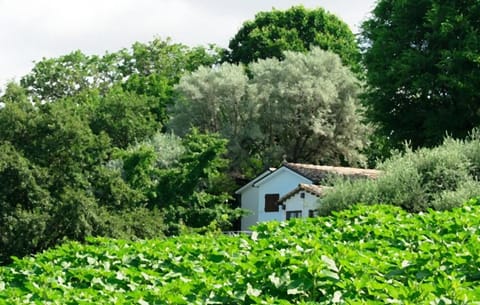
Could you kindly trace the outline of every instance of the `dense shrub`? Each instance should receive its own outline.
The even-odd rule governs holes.
[[[99,213],[103,220],[99,229],[102,233],[103,236],[132,240],[156,238],[160,238],[164,236],[164,233],[167,229],[166,224],[164,222],[164,213],[163,213],[157,209],[150,209],[142,207],[136,207],[131,209],[120,211],[113,213],[110,211],[104,210]]]
[[[340,179],[333,182],[334,186],[322,199],[321,213],[326,214],[332,211],[343,209],[360,202],[368,204],[385,203],[396,205],[408,211],[415,212],[424,211],[430,208],[440,210],[449,209],[459,205],[472,197],[480,195],[480,183],[478,179],[480,175],[480,139],[478,131],[473,131],[468,140],[457,140],[447,137],[442,145],[431,149],[424,148],[414,151],[408,148],[402,153],[398,152],[377,167],[385,172],[376,180],[363,180],[349,181]]]

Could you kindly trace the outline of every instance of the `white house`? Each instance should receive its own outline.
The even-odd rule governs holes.
[[[330,187],[311,184],[299,184],[296,188],[279,199],[278,204],[280,208],[285,211],[282,214],[282,220],[288,220],[292,218],[312,217],[317,216],[317,211],[320,204],[319,199],[325,189],[327,189]]]
[[[285,162],[278,169],[272,168],[264,172],[235,192],[240,196],[240,207],[247,210],[251,213],[241,218],[241,230],[247,230],[253,225],[259,222],[274,220],[282,221],[295,217],[305,217],[314,216],[320,204],[319,198],[326,187],[318,185],[330,175],[339,175],[351,177],[357,177],[376,178],[380,171],[374,170],[341,167],[325,166]]]

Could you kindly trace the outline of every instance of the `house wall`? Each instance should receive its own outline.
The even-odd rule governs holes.
[[[249,214],[242,217],[241,220],[241,230],[248,230],[250,226],[256,224],[258,220],[258,188],[254,187],[250,187],[243,191],[241,195],[241,208],[249,211]]]
[[[300,191],[293,196],[287,199],[284,203],[286,208],[283,214],[283,220],[286,220],[286,213],[289,211],[302,211],[302,218],[305,218],[309,216],[309,210],[314,210],[318,208],[320,204],[319,197],[316,196],[304,191]],[[305,197],[301,199],[301,193],[305,193]]]
[[[258,217],[257,221],[260,222],[275,220],[281,221],[285,219],[285,212],[280,206],[278,212],[265,212],[265,194],[279,194],[281,197],[294,189],[301,183],[313,183],[309,179],[297,174],[286,168],[280,168],[277,173],[266,178],[259,187],[257,209],[258,213]]]

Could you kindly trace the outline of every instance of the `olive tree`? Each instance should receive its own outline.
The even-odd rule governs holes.
[[[361,85],[353,73],[343,65],[339,57],[333,53],[314,48],[308,53],[285,52],[283,61],[273,58],[258,61],[247,66],[251,78],[247,77],[244,67],[227,64],[212,68],[203,68],[181,79],[177,89],[179,99],[172,111],[171,127],[181,134],[193,125],[202,131],[217,132],[230,141],[229,153],[233,160],[241,163],[255,156],[265,165],[274,165],[286,158],[290,161],[321,163],[357,163],[364,160],[359,152],[365,145],[369,129],[363,122],[363,111],[358,101]]]
[[[349,69],[342,65],[340,58],[335,54],[314,47],[309,53],[305,54],[293,52],[285,52],[285,59],[281,61],[273,58],[259,61],[250,65],[250,69],[253,76],[253,83],[252,98],[260,105],[257,121],[263,136],[262,141],[263,157],[272,162],[279,162],[283,157],[291,161],[334,164],[345,163],[357,163],[363,160],[359,152],[365,145],[369,127],[362,123],[362,108],[359,103],[358,96],[361,89],[360,83]]]

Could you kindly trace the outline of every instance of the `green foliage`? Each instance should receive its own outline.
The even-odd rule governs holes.
[[[75,95],[76,93],[92,87],[99,87],[102,80],[101,75],[96,66],[102,64],[100,58],[96,56],[89,57],[78,50],[58,58],[43,59],[35,65],[31,72],[21,79],[21,85],[33,95],[41,100],[52,100]],[[109,69],[113,68],[112,65]]]
[[[126,151],[120,151],[118,155],[123,162],[122,171],[122,175],[125,181],[135,189],[143,189],[143,193],[155,185],[150,176],[150,175],[155,169],[155,164],[156,156],[154,150],[150,147],[142,145],[139,145],[134,148]]]
[[[242,66],[226,64],[209,69],[205,67],[183,77],[176,87],[179,97],[172,110],[170,127],[181,135],[192,125],[203,131],[217,132],[229,140],[229,154],[233,167],[237,169],[241,166],[259,163],[263,165],[280,163],[285,156],[289,161],[317,163],[346,163],[353,164],[362,162],[363,158],[359,152],[366,144],[370,129],[363,123],[362,108],[357,101],[361,85],[351,71],[344,67],[337,55],[315,48],[306,53],[285,52],[283,62],[276,59],[260,60],[247,66],[252,77],[248,78]]]
[[[44,170],[35,166],[30,165],[27,159],[23,156],[9,143],[2,143],[0,147],[0,195],[0,265],[8,260],[10,254],[24,255],[30,253],[31,249],[37,249],[45,246],[45,242],[42,238],[46,229],[49,218],[49,214],[52,204],[49,192],[44,186],[46,179],[46,174]]]
[[[333,216],[307,219],[295,219],[289,222],[269,222],[258,225],[250,236],[227,236],[219,234],[200,235],[188,234],[173,238],[132,242],[104,239],[89,239],[85,245],[71,242],[30,259],[17,260],[9,266],[0,268],[0,301],[9,304],[92,304],[312,304],[477,304],[480,300],[478,260],[480,251],[478,240],[480,224],[480,206],[477,200],[471,200],[465,206],[449,211],[411,215],[399,208],[385,205],[369,206],[356,206]]]
[[[203,227],[216,223],[219,228],[225,229],[239,213],[225,204],[229,199],[227,178],[220,172],[228,165],[224,157],[226,141],[213,135],[201,134],[195,130],[180,139],[173,136],[158,134],[157,127],[144,97],[115,88],[101,96],[93,91],[53,102],[33,104],[25,100],[24,90],[12,85],[2,99],[6,104],[0,111],[0,125],[4,127],[0,132],[0,178],[2,182],[0,189],[0,263],[8,262],[11,255],[21,256],[42,250],[67,239],[83,241],[88,236],[109,236],[135,239],[177,233],[181,220],[186,226]],[[134,220],[135,216],[142,217],[141,225]],[[172,211],[171,207],[176,207],[179,211]]]
[[[262,144],[263,154],[268,156],[266,164],[275,164],[281,161],[285,155],[288,161],[318,164],[337,164],[341,163],[354,164],[362,163],[364,157],[358,152],[365,146],[370,129],[363,123],[363,110],[358,101],[361,85],[352,72],[342,65],[339,56],[316,47],[306,54],[285,51],[285,59],[281,61],[274,59],[260,60],[250,65],[251,72],[253,76],[253,89],[255,93],[251,98],[259,103],[258,125],[263,135]]]
[[[404,141],[410,141],[413,147],[438,145],[447,133],[457,138],[464,138],[469,131],[480,124],[478,80],[480,65],[478,58],[480,47],[479,31],[480,5],[477,1],[406,0],[408,1],[382,0],[377,2],[370,18],[363,23],[362,32],[364,51],[364,62],[367,72],[368,90],[365,100],[370,120],[378,124],[380,136],[387,136],[393,147],[400,147]]]
[[[10,124],[0,131],[0,145],[3,151],[1,155],[3,165],[0,174],[2,184],[0,199],[0,217],[4,220],[0,225],[2,243],[0,254],[0,262],[8,261],[10,255],[22,255],[41,250],[65,238],[81,239],[92,232],[92,227],[97,220],[90,216],[98,203],[92,193],[96,183],[95,176],[90,174],[105,159],[107,143],[103,137],[97,137],[92,134],[82,115],[75,113],[75,106],[61,103],[36,105],[20,100],[7,102],[0,112],[0,124]]]
[[[173,87],[170,80],[164,76],[157,74],[153,74],[146,76],[140,76],[135,74],[130,76],[126,82],[122,86],[125,92],[131,92],[136,94],[140,104],[139,106],[137,101],[137,107],[147,105],[152,115],[159,124],[165,124],[168,117],[167,116],[167,107],[172,104],[173,92]]]
[[[339,180],[334,183],[334,188],[326,192],[325,196],[321,200],[322,204],[321,213],[328,213],[332,211],[344,209],[358,202],[370,204],[383,203],[392,204],[413,212],[426,211],[429,207],[439,210],[450,209],[461,204],[470,198],[480,195],[480,184],[478,178],[479,159],[477,155],[480,149],[480,139],[476,130],[469,139],[464,141],[447,138],[442,145],[431,149],[425,148],[414,151],[408,149],[403,153],[396,153],[389,159],[378,166],[385,172],[375,180],[361,180],[351,181]]]
[[[45,249],[66,239],[84,240],[88,235],[106,235],[104,220],[99,214],[102,209],[124,209],[139,203],[139,194],[122,181],[120,173],[107,168],[106,163],[112,148],[109,139],[103,133],[96,135],[89,129],[89,104],[83,103],[86,96],[44,104],[33,104],[25,100],[25,94],[11,85],[2,99],[6,104],[0,111],[0,124],[4,127],[0,132],[1,161],[0,178],[2,185],[0,192],[0,250],[0,264],[9,261],[11,255],[22,256]]]
[[[161,124],[156,120],[155,111],[153,106],[152,99],[146,96],[124,91],[118,88],[114,88],[107,93],[104,98],[101,99],[101,103],[96,107],[90,124],[92,129],[95,133],[105,132],[110,138],[113,146],[121,148],[125,148],[129,145],[136,142],[140,142],[151,137],[161,128]]]
[[[158,38],[146,43],[135,42],[130,49],[123,49],[113,53],[107,53],[102,56],[88,56],[77,50],[69,54],[55,58],[43,59],[36,63],[32,71],[22,78],[20,84],[34,97],[43,101],[50,101],[76,95],[80,92],[91,89],[99,89],[101,93],[106,93],[114,84],[122,84],[126,90],[159,98],[166,104],[170,97],[168,93],[172,85],[176,83],[183,73],[194,70],[202,65],[211,65],[218,61],[218,51],[216,46],[191,48],[177,43],[172,43],[170,39],[162,40]]]
[[[191,48],[177,43],[172,43],[170,39],[162,40],[157,38],[147,43],[134,43],[130,49],[123,49],[113,53],[107,53],[102,56],[93,55],[89,56],[78,51],[56,58],[43,59],[36,63],[32,71],[20,80],[21,86],[26,89],[34,101],[53,101],[64,98],[76,96],[85,92],[96,91],[99,96],[107,95],[106,102],[99,105],[99,111],[95,128],[106,127],[119,138],[118,132],[112,129],[123,127],[132,118],[128,111],[139,111],[144,114],[147,106],[150,112],[148,117],[144,115],[139,119],[147,119],[145,128],[150,128],[153,123],[149,121],[154,119],[160,126],[167,121],[166,108],[172,103],[173,86],[185,72],[193,71],[203,65],[211,66],[219,60],[219,49],[215,46]],[[123,87],[123,93],[117,89],[112,92],[112,87]],[[119,124],[113,124],[116,119],[120,119]],[[111,106],[118,110],[113,112]],[[125,135],[128,141],[130,135]],[[122,142],[123,148],[127,145]]]
[[[233,220],[237,218],[243,213],[238,209],[232,209],[227,203],[231,198],[228,192],[232,191],[235,187],[230,179],[223,172],[228,165],[228,160],[223,157],[226,151],[226,140],[220,138],[214,134],[201,134],[197,129],[193,129],[181,139],[173,135],[158,134],[150,140],[140,143],[125,150],[117,150],[114,154],[115,159],[108,165],[113,169],[118,170],[129,187],[139,194],[146,207],[153,209],[158,209],[164,213],[165,234],[179,234],[181,226],[208,229],[209,224],[216,223],[219,228],[226,229],[230,227]]]
[[[254,20],[245,22],[242,27],[232,39],[229,44],[230,49],[226,54],[227,60],[233,63],[239,63],[250,64],[260,59],[273,58],[283,59],[285,51],[307,52],[314,46],[336,53],[342,60],[344,64],[356,72],[360,72],[360,56],[355,37],[347,25],[336,16],[327,12],[321,8],[310,10],[300,6],[295,6],[285,11],[275,10],[257,13]]]
[[[157,175],[157,199],[150,203],[159,207],[167,207],[167,222],[171,225],[169,234],[178,234],[178,225],[182,223],[191,227],[204,227],[214,221],[223,229],[229,228],[233,220],[241,215],[240,209],[232,209],[226,204],[231,198],[228,192],[233,190],[233,184],[223,171],[228,167],[228,160],[223,157],[226,152],[227,141],[214,134],[202,134],[196,129],[192,129],[182,140],[182,144],[185,150],[180,157],[177,165],[169,168],[158,170]]]
[[[100,203],[100,205],[111,211],[119,211],[132,208],[143,205],[145,201],[145,195],[139,191],[131,188],[122,176],[122,169],[116,163],[120,163],[116,160],[110,160],[105,164],[94,167],[88,174],[95,180],[95,186],[91,191]]]
[[[167,228],[164,222],[165,218],[165,213],[157,209],[151,209],[143,207],[134,207],[116,211],[104,209],[98,211],[98,217],[102,219],[102,222],[98,224],[98,230],[104,236],[122,239],[133,240],[141,239],[162,238]]]
[[[43,250],[66,240],[84,241],[87,236],[108,236],[132,239],[156,237],[177,232],[181,219],[186,226],[226,228],[239,213],[227,205],[228,180],[220,172],[226,164],[222,156],[225,150],[225,141],[215,137],[196,133],[187,135],[183,140],[159,133],[167,119],[166,107],[172,103],[173,86],[183,74],[202,65],[211,65],[218,61],[218,49],[214,46],[192,48],[166,40],[155,39],[147,44],[135,43],[132,48],[100,56],[88,56],[79,51],[57,58],[43,60],[37,63],[31,72],[21,79],[21,86],[11,83],[0,99],[0,153],[0,180],[3,184],[0,190],[0,264],[7,263],[12,255],[23,256]],[[176,203],[180,207],[179,212],[171,212]]]

